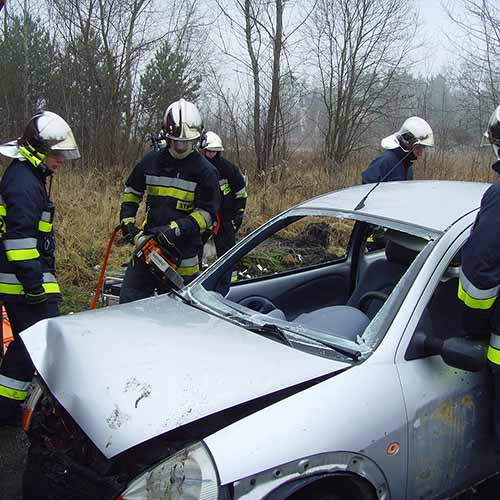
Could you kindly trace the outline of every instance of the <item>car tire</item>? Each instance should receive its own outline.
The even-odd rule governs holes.
[[[344,498],[330,491],[323,489],[315,489],[305,488],[305,490],[297,492],[288,498],[287,500],[354,500],[352,499]]]

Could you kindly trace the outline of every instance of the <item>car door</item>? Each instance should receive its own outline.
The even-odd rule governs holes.
[[[407,498],[420,500],[442,498],[457,492],[494,472],[494,453],[492,447],[491,410],[491,385],[488,370],[477,373],[467,372],[447,365],[440,356],[430,356],[418,359],[411,359],[410,344],[399,346],[404,351],[405,357],[398,357],[397,365],[407,410],[408,422],[409,461],[408,466]],[[464,335],[460,328],[460,305],[456,297],[459,266],[453,267],[454,258],[466,239],[468,232],[459,236],[445,253],[424,290],[407,327],[412,338],[418,331],[444,339]]]

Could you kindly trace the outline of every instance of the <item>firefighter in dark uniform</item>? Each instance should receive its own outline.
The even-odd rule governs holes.
[[[44,111],[33,116],[20,139],[0,146],[0,153],[13,159],[2,178],[0,184],[0,297],[3,302],[11,324],[14,340],[9,346],[0,366],[0,425],[19,424],[21,404],[24,400],[34,372],[34,368],[19,335],[22,331],[42,319],[59,315],[58,303],[61,299],[60,289],[55,277],[53,222],[54,209],[46,187],[47,178],[58,170],[63,164],[65,159],[76,159],[80,156],[72,131],[66,122],[55,113]]]
[[[493,405],[493,413],[494,431],[497,448],[500,448],[500,306],[498,299],[500,283],[500,180],[494,183],[485,193],[482,198],[479,212],[476,218],[470,237],[462,249],[461,256],[462,263],[459,281],[458,297],[463,303],[463,326],[466,333],[473,338],[490,338],[487,356],[492,373],[494,394]],[[498,160],[492,166],[494,171],[500,175],[500,106],[498,106],[491,116],[484,137],[487,142],[491,144]]]
[[[150,151],[135,167],[126,182],[121,204],[120,217],[123,235],[130,242],[139,242],[140,229],[136,226],[136,213],[145,192],[147,194],[146,211],[146,219],[143,229],[144,234],[154,236],[160,246],[166,248],[175,247],[181,258],[177,270],[186,283],[192,280],[200,270],[199,256],[202,249],[202,235],[212,229],[220,203],[220,193],[217,173],[214,167],[199,153],[194,148],[202,133],[202,121],[197,107],[181,98],[169,106],[165,113],[162,132],[167,142],[167,147]],[[151,296],[155,292],[164,293],[169,289],[162,286],[142,261],[133,258],[128,266],[120,292],[120,304]]]
[[[362,184],[370,183],[413,180],[413,170],[412,163],[423,156],[425,148],[434,145],[434,139],[432,129],[426,121],[418,117],[409,117],[403,124],[399,131],[383,139],[381,143],[384,153],[372,161],[368,167],[362,174]]]
[[[245,179],[238,167],[225,158],[221,154],[224,150],[221,139],[216,133],[210,131],[206,133],[201,145],[202,152],[216,168],[219,174],[219,181],[222,198],[221,208],[218,214],[218,222],[214,234],[214,241],[218,258],[235,245],[236,239],[236,234],[242,223],[247,201],[247,195]]]

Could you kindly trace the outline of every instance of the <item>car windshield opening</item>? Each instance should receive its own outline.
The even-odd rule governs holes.
[[[363,361],[377,348],[387,329],[387,320],[402,301],[412,280],[412,270],[423,265],[418,257],[430,242],[439,236],[423,229],[407,226],[398,222],[364,218],[362,214],[349,214],[323,210],[307,213],[291,212],[273,220],[246,238],[208,269],[204,277],[186,289],[189,296],[206,310],[235,323],[252,332],[259,332],[290,346],[324,356]]]

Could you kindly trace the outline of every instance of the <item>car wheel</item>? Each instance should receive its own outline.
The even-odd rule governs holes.
[[[253,310],[261,313],[266,314],[273,310],[278,308],[268,299],[264,297],[260,296],[250,296],[242,299],[238,302],[241,305]]]
[[[346,497],[342,497],[333,492],[322,489],[311,489],[307,488],[303,491],[300,491],[287,498],[287,500],[351,500]]]

